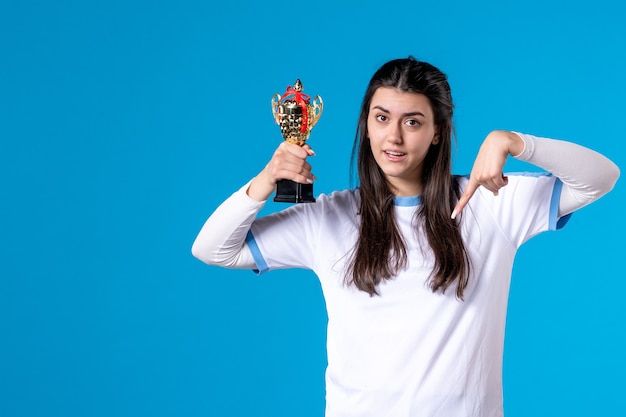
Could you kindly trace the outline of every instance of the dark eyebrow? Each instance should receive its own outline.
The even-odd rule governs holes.
[[[404,113],[402,116],[403,117],[416,116],[426,117],[422,112],[417,111],[413,112]],[[386,109],[379,105],[375,105],[377,106],[372,107],[372,109],[378,109],[386,113],[390,113],[389,110]]]

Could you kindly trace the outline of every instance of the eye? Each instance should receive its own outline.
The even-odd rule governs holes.
[[[421,124],[418,120],[414,119],[409,119],[405,121],[406,126],[415,127],[421,126]]]
[[[383,114],[380,114],[376,115],[375,119],[380,122],[384,122],[388,120],[387,116]]]

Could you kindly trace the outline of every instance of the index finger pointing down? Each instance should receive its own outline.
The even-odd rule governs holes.
[[[467,186],[458,201],[451,215],[451,219],[455,219],[462,211],[480,185],[476,182],[470,179]]]

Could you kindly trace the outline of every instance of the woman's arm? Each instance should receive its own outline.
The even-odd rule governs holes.
[[[245,243],[245,239],[250,227],[257,215],[264,205],[264,201],[259,202],[248,196],[245,191],[251,186],[249,182],[223,202],[206,221],[192,245],[192,253],[194,257],[208,264],[231,268],[252,269],[256,266],[250,251]]]
[[[612,161],[595,151],[573,143],[564,141],[537,137],[516,132],[524,142],[524,149],[516,158],[533,164],[550,172],[561,180],[563,184],[559,207],[559,217],[566,215],[598,199],[610,191],[614,186],[620,174],[620,170]]]
[[[560,179],[564,185],[559,206],[559,217],[568,214],[596,200],[611,190],[620,174],[619,168],[609,159],[590,149],[565,141],[543,138],[512,132],[498,130],[490,133],[482,144],[473,166],[467,186],[452,214],[453,219],[458,215],[479,187],[483,186],[497,195],[500,188],[506,186],[508,179],[501,173],[509,155],[533,164],[551,173]]]
[[[256,265],[249,249],[245,242],[246,236],[256,216],[275,189],[277,181],[281,179],[289,179],[294,181],[312,183],[315,178],[311,171],[311,166],[306,162],[306,158],[314,153],[308,145],[301,147],[284,141],[274,153],[270,161],[256,177],[222,203],[209,218],[201,229],[192,246],[192,255],[206,263],[230,268],[253,269]]]

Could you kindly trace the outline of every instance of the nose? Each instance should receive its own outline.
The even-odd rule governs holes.
[[[387,128],[387,132],[386,133],[387,139],[386,139],[389,143],[398,144],[402,142],[402,132],[400,126],[399,126],[395,123],[390,123]]]

